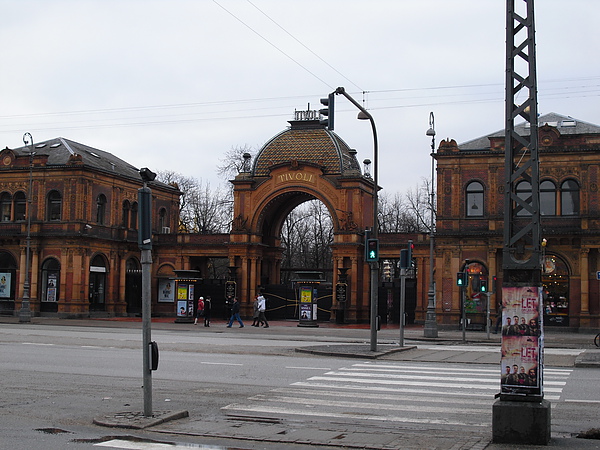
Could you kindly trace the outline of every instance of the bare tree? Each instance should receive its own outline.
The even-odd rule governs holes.
[[[282,280],[285,281],[289,278],[290,270],[314,270],[319,269],[327,271],[332,268],[332,254],[331,245],[333,241],[333,225],[329,212],[323,203],[315,199],[304,203],[295,208],[286,218],[283,224],[281,232],[281,244],[283,248],[283,255],[282,268],[287,269],[287,273],[282,274]]]
[[[212,190],[209,183],[205,184],[200,180],[171,171],[159,172],[156,177],[162,182],[176,185],[182,193],[180,200],[180,217],[179,232],[186,233],[196,233],[211,234],[229,232],[232,216],[232,202],[221,189]]]
[[[220,160],[221,164],[217,166],[217,173],[225,182],[235,177],[240,172],[244,171],[247,159],[243,155],[249,154],[251,159],[257,155],[257,150],[252,148],[247,144],[243,146],[233,147],[228,150]]]
[[[421,184],[417,185],[415,189],[407,191],[407,198],[411,215],[415,218],[417,229],[413,231],[430,231],[435,223],[435,204],[431,204],[431,180],[429,179],[423,178]],[[432,211],[434,212],[433,223],[431,221]]]
[[[410,201],[405,199],[401,194],[395,193],[393,197],[386,193],[379,195],[378,204],[378,224],[380,233],[390,233],[411,232],[420,231],[420,225],[417,218],[412,210]]]

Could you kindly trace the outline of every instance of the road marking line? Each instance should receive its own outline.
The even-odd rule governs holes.
[[[236,366],[243,366],[243,364],[239,363],[229,363],[217,362],[213,362],[201,361],[200,364],[211,365],[217,365]]]
[[[396,379],[400,380],[409,379],[414,379],[438,381],[448,380],[448,377],[430,376],[415,376],[411,374],[388,374],[383,377],[387,380],[392,380]],[[382,374],[373,374],[365,372],[350,372],[332,371],[327,373],[324,375],[345,376],[354,376],[368,378],[382,377]],[[460,377],[456,378],[452,378],[452,381],[456,381],[470,383],[470,382],[477,383],[499,383],[499,378],[479,378]],[[545,380],[544,384],[563,386],[567,383],[563,381],[549,381]]]
[[[315,367],[297,366],[288,366],[284,367],[287,369],[300,370],[321,370],[328,371],[332,370],[331,368],[319,367]]]
[[[320,381],[341,382],[345,382],[361,384],[376,384],[401,385],[435,387],[461,389],[469,389],[473,390],[477,389],[484,390],[499,390],[499,385],[476,385],[448,383],[432,382],[428,380],[419,381],[405,380],[373,379],[365,380],[358,378],[328,377],[323,376],[315,376],[317,377],[312,377],[307,381]],[[562,392],[562,388],[544,388],[544,391],[553,392]],[[349,374],[349,376],[354,376],[354,374]]]
[[[585,403],[596,404],[600,404],[600,400],[589,400],[581,399],[583,400],[571,399],[565,399],[564,402],[571,403]]]
[[[432,413],[443,413],[449,410],[453,413],[468,414],[472,414],[476,415],[489,413],[489,405],[481,405],[475,408],[472,404],[462,408],[456,406],[454,401],[451,406],[419,406],[415,404],[393,404],[341,401],[333,401],[329,399],[307,398],[301,398],[285,396],[275,396],[264,398],[255,398],[256,400],[289,403],[296,405],[300,404],[304,406],[324,406],[342,408],[346,410],[373,409],[391,411],[418,411]]]

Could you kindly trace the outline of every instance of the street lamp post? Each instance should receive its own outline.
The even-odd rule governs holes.
[[[30,295],[30,279],[29,275],[30,269],[30,252],[31,230],[31,216],[32,194],[32,176],[33,158],[35,154],[33,138],[31,134],[28,132],[23,135],[23,141],[26,147],[31,143],[31,149],[29,152],[29,161],[30,165],[29,178],[29,186],[27,196],[27,224],[26,247],[26,260],[25,277],[23,287],[23,296],[19,313],[19,322],[24,323],[31,322]]]
[[[358,119],[365,120],[369,120],[372,128],[374,149],[373,162],[373,179],[374,183],[373,202],[373,225],[371,233],[371,238],[378,239],[378,142],[376,128],[374,120],[371,114],[346,92],[343,87],[338,87],[334,93],[340,94],[347,98],[351,103],[359,109]],[[377,351],[378,300],[378,276],[379,262],[370,262],[371,283],[370,302],[370,351]]]
[[[435,222],[434,212],[435,190],[434,192],[435,178],[434,166],[435,160],[434,156],[435,150],[435,125],[433,112],[430,112],[429,119],[429,128],[425,134],[432,137],[431,148],[431,182],[430,205],[431,216],[430,217],[430,231],[429,235],[430,245],[430,258],[429,262],[430,276],[429,284],[428,301],[425,324],[424,325],[424,337],[430,338],[434,338],[438,337],[438,333],[436,313],[435,285],[434,280],[434,220]]]

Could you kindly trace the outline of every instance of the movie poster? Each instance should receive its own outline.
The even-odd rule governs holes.
[[[180,317],[186,317],[188,314],[187,305],[187,301],[183,300],[178,300],[177,303],[177,316]]]
[[[301,304],[300,307],[300,320],[303,321],[311,321],[313,316],[312,317],[312,312],[311,305],[309,304]]]
[[[503,307],[502,318],[503,322],[502,331],[501,364],[501,389],[503,394],[532,394],[541,395],[542,364],[543,360],[543,342],[541,306],[541,287],[509,287],[502,289]]]

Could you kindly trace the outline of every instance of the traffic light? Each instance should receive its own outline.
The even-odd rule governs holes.
[[[407,269],[409,268],[408,251],[407,249],[401,249],[400,254],[400,268],[403,269]]]
[[[387,280],[391,280],[393,278],[392,271],[392,265],[390,261],[388,260],[384,260],[383,265],[383,278]]]
[[[408,240],[408,246],[407,244],[408,253],[407,257],[409,266],[412,266],[413,264],[413,255],[414,245],[412,240]]]
[[[138,190],[138,245],[141,250],[152,250],[152,196],[151,189],[146,186]]]
[[[465,272],[458,272],[457,275],[457,285],[460,287],[467,287],[468,285],[468,274]]]
[[[367,262],[377,262],[379,259],[379,243],[378,239],[369,239],[367,240],[366,251],[366,258]]]
[[[488,283],[486,279],[480,279],[480,292],[483,293],[488,293]]]
[[[336,94],[332,93],[326,98],[319,99],[321,104],[326,107],[319,110],[319,114],[325,118],[320,119],[320,124],[326,126],[330,130],[334,130],[334,98]]]

